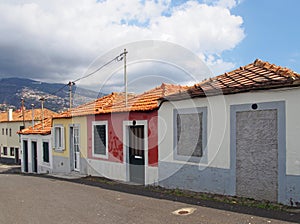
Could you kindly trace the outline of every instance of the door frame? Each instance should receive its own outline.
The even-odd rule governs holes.
[[[38,156],[38,141],[34,139],[35,140],[32,140],[30,141],[31,145],[31,159],[32,169],[32,173],[38,173],[38,159],[39,161]],[[33,146],[34,142],[35,144],[35,149]],[[35,154],[36,158],[35,160],[34,156]],[[34,168],[36,168],[36,171],[34,171]]]
[[[80,172],[81,164],[81,156],[79,156],[79,169],[75,169],[75,155],[73,139],[74,132],[74,128],[77,128],[79,131],[79,140],[78,138],[79,144],[79,155],[81,154],[80,147],[80,124],[70,124],[69,127],[69,137],[70,155],[70,165],[71,171],[73,171]]]
[[[266,110],[275,109],[277,110],[277,117],[278,137],[277,135],[278,143],[278,187],[277,198],[278,202],[284,202],[285,198],[286,174],[286,114],[285,101],[275,101],[271,102],[265,102],[245,104],[231,105],[230,108],[230,144],[231,152],[230,156],[231,166],[231,173],[234,178],[233,190],[234,194],[236,194],[236,129],[237,131],[236,124],[236,114],[237,112]],[[256,108],[252,106],[256,106]]]
[[[28,161],[29,157],[28,159],[29,155],[29,140],[27,139],[22,139],[22,156],[23,172],[24,172],[28,173],[29,171],[29,159]],[[24,144],[25,140],[26,142],[26,144],[27,146],[25,151]],[[26,150],[26,154],[25,152]]]
[[[146,120],[125,120],[127,121],[123,121],[123,163],[126,167],[126,181],[129,182],[130,180],[129,165],[129,127],[132,126],[144,126],[144,157],[145,183],[143,184],[147,185],[147,177],[148,171],[147,173],[148,161],[148,121]]]

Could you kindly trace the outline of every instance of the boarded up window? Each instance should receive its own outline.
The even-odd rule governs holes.
[[[106,125],[94,125],[94,154],[105,155],[106,155],[107,142],[106,141]]]
[[[181,156],[185,156],[202,157],[203,151],[203,114],[201,111],[201,113],[179,114],[177,114],[177,123],[176,121],[177,127],[177,155]]]

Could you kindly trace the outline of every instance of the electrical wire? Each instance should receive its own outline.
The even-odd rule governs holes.
[[[75,84],[75,82],[77,82],[83,79],[87,78],[91,76],[102,69],[106,66],[113,62],[114,61],[121,61],[123,59],[123,55],[127,53],[128,52],[124,52],[122,53],[109,61],[104,64],[92,72],[73,81],[68,83],[69,84],[66,84],[59,89],[51,93],[48,94],[50,95],[54,95],[59,92],[63,90],[65,87],[70,85],[70,83]],[[47,100],[47,98],[45,97],[43,97],[40,99]]]
[[[123,59],[123,55],[126,53],[121,53],[121,54],[117,56],[111,60],[107,62],[98,68],[94,71],[84,76],[73,81],[74,83],[86,78],[87,78],[94,74],[100,70],[114,61],[121,61]]]

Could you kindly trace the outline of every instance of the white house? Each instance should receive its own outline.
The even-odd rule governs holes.
[[[300,92],[300,75],[290,70],[257,59],[255,62],[235,70],[202,82],[190,88],[186,91],[163,99],[158,114],[160,119],[158,124],[159,148],[159,185],[164,187],[186,189],[199,192],[206,192],[272,201],[295,206],[300,203],[300,117],[300,106],[299,102]]]
[[[51,129],[52,125],[52,118],[50,117],[41,122],[40,122],[34,126],[22,130],[19,133],[21,137],[21,171],[31,173],[52,173],[53,166],[52,145]]]

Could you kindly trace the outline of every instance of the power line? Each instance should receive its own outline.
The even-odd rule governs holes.
[[[122,61],[124,57],[125,53],[124,51],[123,53],[122,53],[109,61],[104,64],[92,72],[79,78],[78,78],[75,80],[66,84],[57,90],[51,93],[48,94],[50,95],[54,95],[59,92],[62,91],[65,87],[70,86],[70,84],[71,82],[74,86],[76,81],[77,82],[83,79],[87,78],[91,76],[105,67],[114,61]],[[40,99],[47,100],[47,98],[45,97],[43,97]]]
[[[122,53],[111,60],[107,62],[98,68],[94,71],[88,74],[73,81],[74,83],[81,80],[89,77],[94,74],[100,70],[114,61],[121,61],[123,58],[124,52]]]

